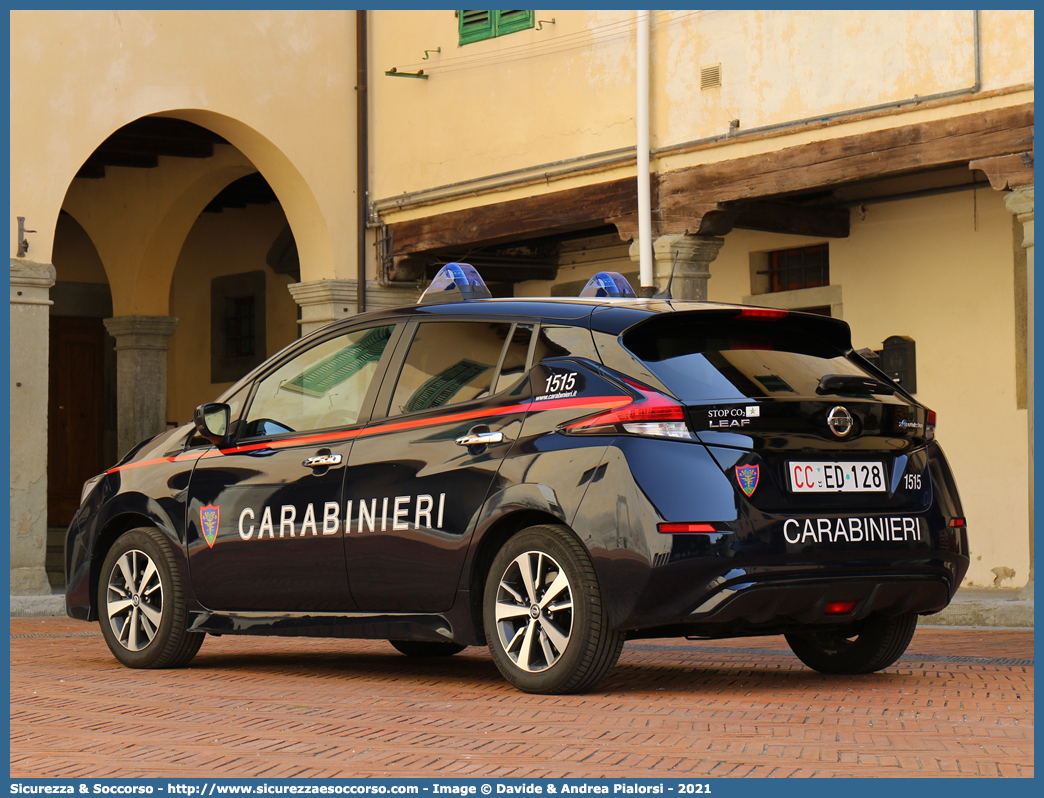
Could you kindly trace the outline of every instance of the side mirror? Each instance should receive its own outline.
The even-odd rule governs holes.
[[[209,403],[198,406],[194,413],[194,425],[199,435],[215,445],[220,445],[227,438],[230,422],[230,406],[222,403]]]

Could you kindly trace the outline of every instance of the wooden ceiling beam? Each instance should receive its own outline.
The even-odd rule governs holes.
[[[1033,104],[1028,104],[812,143],[762,154],[681,169],[661,175],[660,200],[662,234],[708,234],[702,223],[712,204],[774,197],[867,180],[876,180],[953,167],[978,159],[1022,152],[1032,140]]]
[[[213,156],[215,143],[203,141],[140,137],[131,135],[117,133],[110,137],[97,150],[101,152],[119,152],[141,154],[152,154],[163,156],[193,158],[208,158]]]
[[[969,164],[969,169],[984,172],[989,180],[992,188],[996,190],[1015,189],[1028,186],[1034,184],[1034,158],[1032,149],[1021,153],[991,158],[973,160]]]
[[[846,208],[826,206],[820,207],[808,207],[780,202],[758,201],[738,201],[733,203],[722,204],[722,210],[735,213],[734,224],[736,228],[816,237],[837,238],[847,238],[850,234],[850,211]]]
[[[184,120],[164,117],[142,117],[120,128],[113,135],[129,135],[138,138],[147,138],[186,141],[208,142],[215,144],[228,144],[227,140],[212,131]]]
[[[1033,106],[1028,104],[795,146],[763,154],[694,166],[662,174],[654,185],[653,235],[677,234],[724,235],[736,226],[829,237],[845,237],[848,227],[846,211],[838,208],[815,210],[786,201],[787,195],[827,190],[840,185],[941,170],[981,159],[1020,153],[1032,147]],[[391,224],[396,256],[450,248],[505,242],[613,223],[624,241],[637,236],[635,179],[624,179]],[[745,208],[734,204],[746,200]]]
[[[399,255],[471,245],[487,245],[605,225],[608,218],[636,212],[636,180],[623,179],[553,193],[425,217],[389,225],[394,237],[395,254]]]
[[[96,150],[88,159],[85,164],[105,166],[115,166],[131,168],[156,168],[158,164],[158,156],[142,153],[130,153],[100,150]]]

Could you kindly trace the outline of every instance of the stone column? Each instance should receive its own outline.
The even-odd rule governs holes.
[[[724,243],[724,238],[713,236],[679,235],[660,236],[653,244],[654,276],[658,291],[663,291],[670,282],[672,299],[707,300],[707,284],[710,277],[710,264],[716,257]],[[639,257],[638,242],[634,239],[629,251],[632,261],[637,261]]]
[[[1029,580],[1018,598],[1032,600],[1033,596],[1034,570],[1034,372],[1033,364],[1034,352],[1034,275],[1033,263],[1034,243],[1034,186],[1027,186],[1013,191],[1006,197],[1006,206],[1011,213],[1016,216],[1023,226],[1024,235],[1022,244],[1026,251],[1027,273],[1027,388],[1029,467]]]
[[[166,430],[167,376],[167,354],[170,338],[178,324],[178,318],[162,316],[122,316],[103,320],[108,332],[116,340],[117,366],[117,445],[120,458],[141,441]]]
[[[355,315],[357,283],[354,279],[322,280],[312,282],[291,284],[288,288],[294,299],[301,308],[301,334],[306,335],[332,322]],[[374,280],[366,283],[366,304],[368,312],[405,305],[415,304],[422,289],[416,284],[408,283],[401,287],[393,283],[384,286]]]
[[[299,322],[302,337],[333,322],[355,314],[357,281],[353,279],[325,279],[316,281],[295,283],[288,286],[288,290],[301,309],[301,318]]]
[[[378,310],[416,304],[427,283],[404,283],[400,284],[392,282],[383,285],[376,281],[367,281],[366,305],[368,310]]]
[[[11,480],[10,497],[10,567],[12,595],[50,595],[51,589],[45,570],[47,525],[48,381],[49,317],[49,291],[56,279],[55,267],[48,263],[36,263],[22,259],[11,259],[10,340],[10,432],[11,438],[10,461]]]

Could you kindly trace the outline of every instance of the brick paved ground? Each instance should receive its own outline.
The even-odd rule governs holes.
[[[189,670],[132,671],[115,664],[95,626],[64,619],[11,619],[11,777],[275,777],[388,776],[483,777],[1008,776],[1033,776],[1033,631],[926,627],[919,630],[906,656],[887,672],[859,677],[823,677],[801,666],[780,637],[706,642],[658,641],[628,644],[616,669],[593,695],[561,697],[530,696],[511,689],[500,677],[484,649],[470,649],[448,660],[417,661],[400,656],[386,642],[229,637],[208,639]]]

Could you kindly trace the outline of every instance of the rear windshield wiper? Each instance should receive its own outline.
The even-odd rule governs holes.
[[[872,377],[844,374],[827,374],[822,377],[815,392],[820,395],[828,394],[845,395],[894,395],[896,391],[895,386]]]

